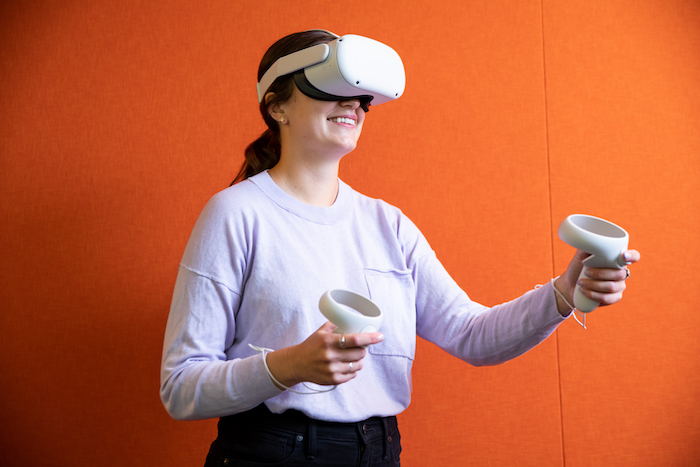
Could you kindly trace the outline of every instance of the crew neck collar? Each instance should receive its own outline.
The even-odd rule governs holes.
[[[332,205],[327,207],[320,207],[307,204],[290,195],[277,185],[270,176],[267,170],[266,170],[248,179],[261,189],[269,198],[279,206],[289,212],[297,216],[318,224],[331,225],[338,223],[347,216],[350,212],[352,204],[351,191],[350,187],[338,178],[338,193],[336,199]]]

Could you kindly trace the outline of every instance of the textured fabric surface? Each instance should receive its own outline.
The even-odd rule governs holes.
[[[181,422],[170,419],[159,398],[159,370],[165,325],[181,256],[195,221],[210,197],[229,185],[241,163],[243,148],[263,131],[255,89],[256,68],[266,48],[284,34],[313,27],[365,35],[389,44],[402,56],[407,72],[407,90],[400,100],[371,109],[358,148],[341,162],[341,178],[360,192],[396,205],[418,226],[448,272],[473,300],[490,306],[507,301],[562,272],[574,252],[555,236],[559,221],[576,212],[607,218],[625,228],[644,259],[634,267],[623,303],[592,312],[585,332],[570,319],[536,349],[504,365],[474,369],[420,338],[417,343],[411,406],[400,416],[403,466],[490,465],[547,466],[696,466],[700,457],[700,373],[698,369],[700,314],[693,313],[700,294],[694,279],[700,227],[700,86],[700,4],[693,0],[360,1],[348,2],[245,0],[60,1],[4,0],[0,5],[0,351],[3,355],[1,465],[105,466],[200,465],[216,432],[215,421]]]

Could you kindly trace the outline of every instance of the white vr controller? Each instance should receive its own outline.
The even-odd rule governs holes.
[[[585,277],[586,269],[591,268],[614,268],[621,269],[630,264],[623,258],[623,253],[627,250],[629,239],[628,233],[620,227],[604,219],[582,214],[575,214],[567,217],[559,226],[558,235],[564,242],[573,247],[591,254],[588,258],[583,261],[584,266],[578,279]],[[574,305],[580,312],[587,313],[592,311],[600,304],[584,296],[577,285],[574,292]]]
[[[370,332],[377,332],[382,324],[383,316],[380,308],[370,300],[356,293],[350,291],[339,289],[333,289],[324,293],[320,299],[319,306],[321,313],[337,327],[333,332],[340,334],[346,334]]]

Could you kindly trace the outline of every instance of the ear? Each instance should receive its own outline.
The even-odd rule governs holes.
[[[281,101],[276,101],[267,106],[267,112],[274,120],[279,122],[281,118],[286,118]],[[276,94],[272,92],[265,93],[264,99],[266,103],[273,101],[276,96]]]

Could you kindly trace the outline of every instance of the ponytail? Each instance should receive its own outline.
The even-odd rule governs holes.
[[[245,160],[231,185],[239,182],[270,168],[274,167],[280,159],[280,150],[279,132],[268,128],[260,137],[248,145],[244,152]]]

